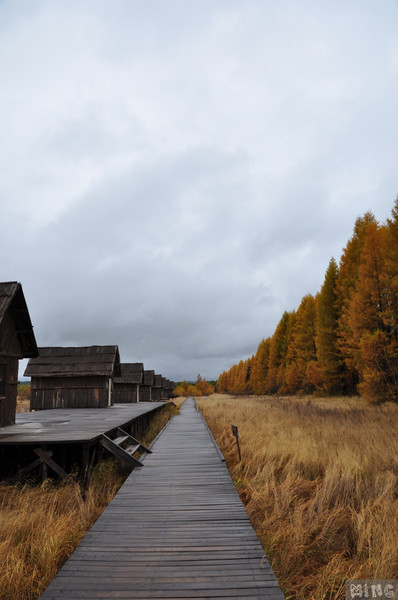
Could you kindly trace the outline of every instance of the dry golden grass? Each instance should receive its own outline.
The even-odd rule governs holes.
[[[19,383],[18,386],[17,399],[16,412],[18,413],[29,412],[30,408],[30,384],[24,383]]]
[[[17,398],[16,411],[18,413],[20,413],[29,412],[30,408],[30,400],[28,399],[22,398],[18,396]]]
[[[123,477],[112,459],[97,466],[93,474],[89,488],[83,500],[79,485],[72,477],[61,485],[56,485],[47,479],[41,486],[37,487],[27,485],[23,487],[0,485],[0,563],[2,567],[0,573],[0,600],[33,600],[39,596],[113,497],[123,481]]]
[[[178,409],[182,407],[181,406],[186,399],[186,397],[184,396],[178,396],[180,397],[173,398],[172,401],[178,408]]]
[[[51,480],[47,480],[40,486],[12,486],[0,483],[0,600],[33,600],[37,599],[95,521],[112,499],[128,473],[112,459],[97,465],[91,478],[89,487],[83,499],[80,486],[72,476],[61,484],[54,484]],[[142,443],[149,444],[170,418],[178,409],[170,405],[154,417]]]
[[[345,580],[349,578],[398,578],[398,438],[397,434],[398,406],[389,404],[374,407],[366,405],[360,398],[340,399],[234,397],[216,394],[207,399],[199,399],[198,403],[225,457],[233,479],[287,597],[299,600],[331,600],[344,598]],[[235,439],[231,435],[231,423],[239,427],[242,461],[238,462]]]

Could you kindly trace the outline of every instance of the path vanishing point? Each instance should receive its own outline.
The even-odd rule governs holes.
[[[135,469],[66,563],[41,596],[41,600],[116,599],[130,600],[159,599],[249,599],[284,600],[284,596],[267,560],[216,445],[192,399],[187,399],[181,409],[181,413],[172,419],[153,445],[151,454],[146,457],[142,468]]]

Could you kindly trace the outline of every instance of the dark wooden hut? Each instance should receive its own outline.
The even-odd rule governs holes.
[[[168,398],[168,382],[167,378],[163,377],[162,376],[161,383],[161,400],[167,400]]]
[[[113,391],[114,403],[131,403],[140,402],[140,388],[143,383],[144,371],[143,363],[123,363],[120,365],[121,369],[121,375],[114,378],[114,386]]]
[[[144,370],[143,384],[140,387],[140,402],[149,402],[153,400],[152,394],[152,390],[154,383],[155,374],[154,370]]]
[[[162,392],[162,375],[158,374],[154,374],[154,383],[152,387],[152,400],[156,401],[160,401],[161,400]]]
[[[31,377],[31,410],[38,410],[60,408],[103,408],[113,404],[113,378],[120,375],[120,359],[118,346],[92,346],[88,347],[49,347],[39,348],[39,357],[30,359],[24,374]]]
[[[168,399],[173,398],[174,396],[174,392],[176,385],[175,387],[175,382],[170,380],[167,380],[167,395]]]
[[[17,282],[0,282],[0,427],[15,424],[16,405],[18,378],[18,360],[22,358],[31,358],[38,355],[38,351],[32,325],[23,292],[21,284]]]

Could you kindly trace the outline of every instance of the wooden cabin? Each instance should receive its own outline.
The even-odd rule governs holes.
[[[113,391],[114,403],[133,403],[140,402],[140,387],[143,383],[144,373],[144,367],[143,363],[123,363],[120,365],[121,369],[121,374],[119,377],[115,377],[113,383],[114,384]]]
[[[152,387],[152,400],[156,401],[160,401],[162,396],[162,375],[158,374],[154,374],[154,383]]]
[[[17,282],[0,282],[0,427],[4,427],[15,423],[16,406],[18,379],[18,361],[22,358],[32,358],[38,355],[38,350],[21,284]]]
[[[174,381],[168,380],[167,381],[167,396],[169,400],[175,396],[174,392],[176,385]]]
[[[39,357],[30,359],[25,372],[25,376],[31,376],[31,410],[39,410],[61,408],[104,408],[113,404],[113,378],[121,375],[120,366],[120,359],[118,346],[91,346],[87,347],[47,347],[39,348]]]
[[[168,399],[168,395],[167,391],[168,387],[167,380],[165,377],[162,377],[161,382],[161,400],[166,400]]]
[[[149,402],[153,400],[152,393],[152,388],[154,384],[155,374],[154,370],[144,370],[143,382],[140,386],[140,402]]]

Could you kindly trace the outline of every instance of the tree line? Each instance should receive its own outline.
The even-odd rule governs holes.
[[[309,294],[304,296],[297,310],[284,312],[272,336],[261,341],[255,354],[220,375],[217,384],[218,392],[268,394],[321,393],[327,395],[350,395],[359,393],[371,403],[398,399],[398,197],[389,218],[381,225],[370,211],[356,220],[352,236],[343,251],[339,264],[334,258],[330,260],[321,289],[315,296]]]
[[[175,396],[203,396],[210,395],[214,393],[215,387],[212,382],[207,382],[205,378],[202,378],[200,374],[198,374],[195,384],[190,383],[185,380],[182,382],[177,384],[175,391]]]

